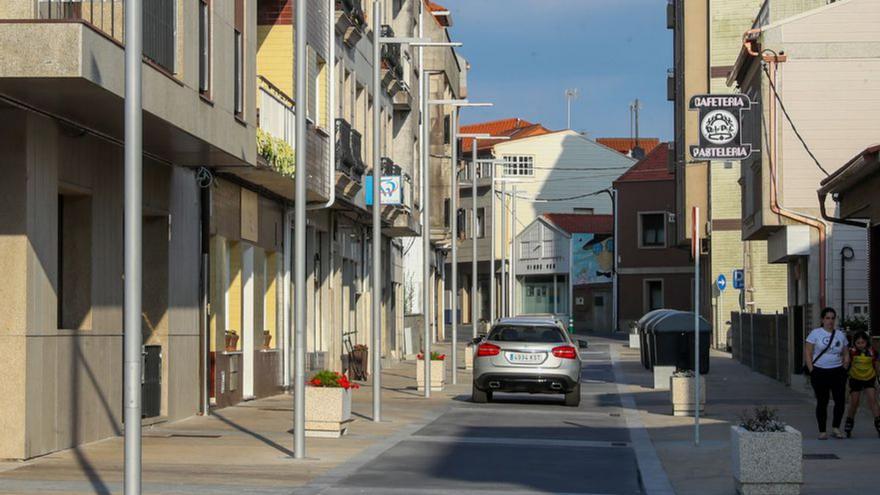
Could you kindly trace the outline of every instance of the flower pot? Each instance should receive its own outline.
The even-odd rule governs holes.
[[[782,495],[799,494],[803,479],[802,458],[802,434],[797,430],[787,425],[785,432],[750,432],[739,426],[732,426],[731,432],[732,471],[737,492],[744,495],[759,494],[777,494]]]
[[[305,397],[305,433],[307,437],[314,437],[337,438],[345,434],[348,426],[351,421],[351,401],[352,391],[341,388],[307,386]]]
[[[367,380],[367,370],[368,350],[359,350],[355,349],[350,354],[349,371],[349,375],[352,380]]]
[[[232,352],[237,350],[237,344],[240,337],[234,332],[229,332],[229,331],[225,333],[225,350],[228,352]]]
[[[445,381],[445,360],[431,360],[431,391],[442,391]],[[425,385],[424,368],[424,360],[417,360],[417,384],[419,390],[424,390]]]
[[[677,376],[671,377],[671,386],[670,393],[674,416],[692,416],[695,412],[695,399],[694,395],[696,386],[696,382],[695,377]],[[705,411],[706,395],[706,381],[705,377],[701,377],[700,384],[700,405],[699,409],[701,414]]]

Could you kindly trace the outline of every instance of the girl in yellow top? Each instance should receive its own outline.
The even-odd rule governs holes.
[[[849,409],[845,425],[845,432],[847,437],[851,437],[854,424],[854,420],[862,392],[865,393],[874,418],[875,427],[880,435],[880,407],[877,402],[875,391],[878,373],[878,357],[877,353],[870,344],[870,337],[864,332],[859,332],[854,336],[850,354],[849,383],[851,392]]]

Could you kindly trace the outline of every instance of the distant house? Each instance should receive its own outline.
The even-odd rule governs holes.
[[[605,138],[596,138],[596,142],[613,149],[629,157],[638,159],[645,156],[660,144],[659,139],[655,138],[638,138],[640,139],[629,138],[603,137]]]
[[[550,313],[565,318],[572,316],[576,331],[607,331],[611,329],[613,258],[613,217],[609,215],[567,214],[544,214],[533,221],[516,237],[515,264],[516,279],[514,296],[516,313]]]
[[[628,329],[628,324],[637,320],[648,311],[661,308],[691,310],[692,302],[693,264],[688,250],[677,246],[674,242],[675,179],[668,166],[668,143],[662,143],[612,183],[617,196],[616,223],[617,227],[619,311],[620,329]]]

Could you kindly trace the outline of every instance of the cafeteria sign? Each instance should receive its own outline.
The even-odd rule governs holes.
[[[744,143],[742,138],[743,120],[744,114],[748,112],[754,104],[747,95],[741,94],[733,95],[696,95],[691,98],[689,106],[690,110],[699,110],[699,146],[690,146],[690,154],[696,160],[742,160],[748,158],[755,150],[750,143]]]

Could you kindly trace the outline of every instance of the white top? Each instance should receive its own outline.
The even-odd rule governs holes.
[[[845,332],[838,329],[835,333],[834,341],[829,349],[817,360],[815,359],[829,344],[832,333],[821,327],[812,330],[805,341],[814,345],[812,357],[815,367],[826,369],[838,368],[843,366],[843,361],[842,352],[848,346]]]

